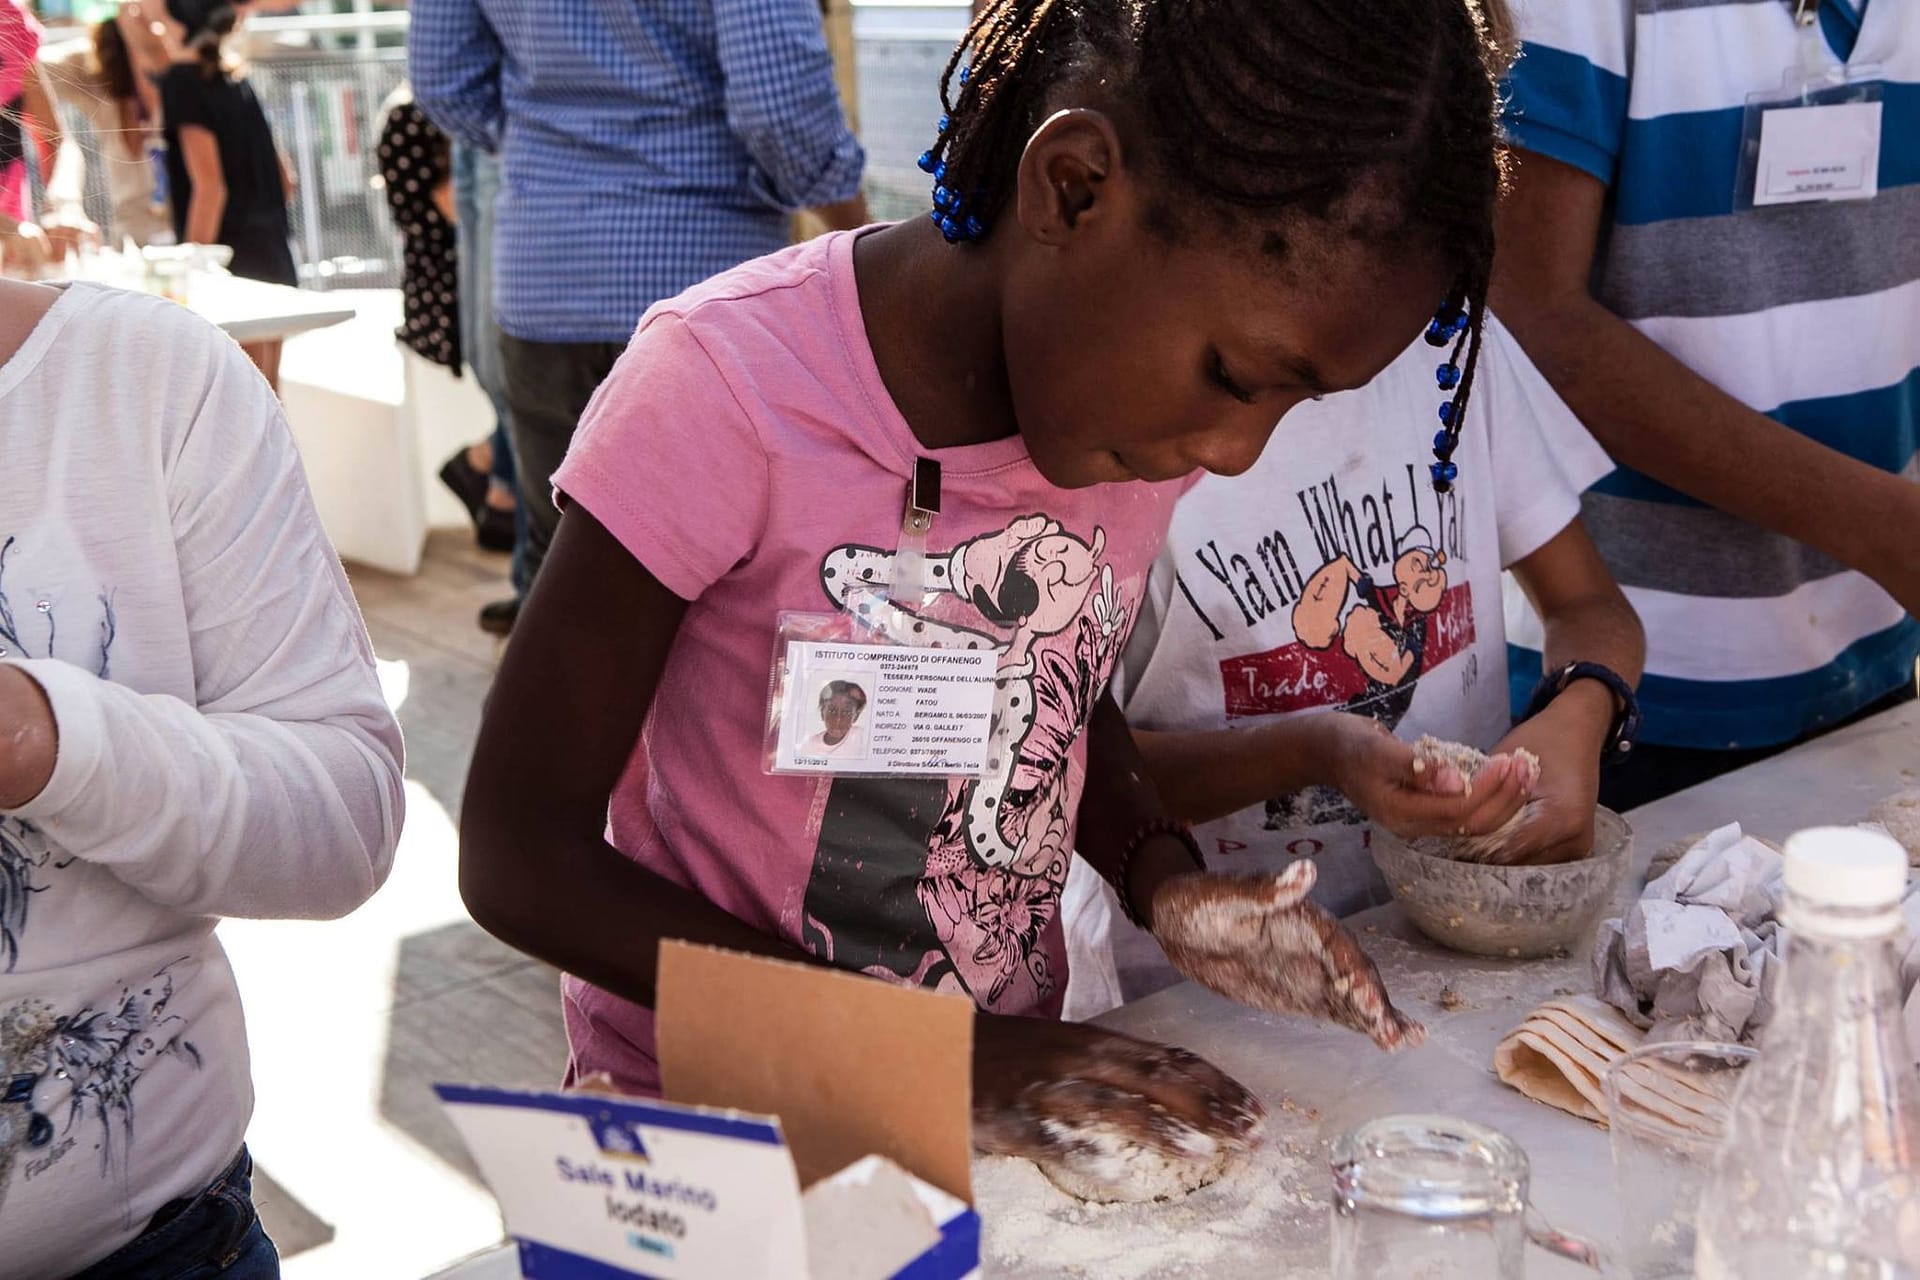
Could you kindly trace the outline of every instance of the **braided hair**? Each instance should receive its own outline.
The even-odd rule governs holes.
[[[984,238],[1010,199],[1024,147],[1068,85],[1103,86],[1132,163],[1150,179],[1146,228],[1166,239],[1178,238],[1196,218],[1218,230],[1253,229],[1267,254],[1287,255],[1297,231],[1317,223],[1368,244],[1421,247],[1446,261],[1453,284],[1428,339],[1454,348],[1436,378],[1445,393],[1433,480],[1444,490],[1477,367],[1493,251],[1493,211],[1507,174],[1498,124],[1498,83],[1509,59],[1505,0],[994,0],[980,11],[941,77],[943,115],[937,142],[921,162],[937,177],[934,218],[954,241]]]

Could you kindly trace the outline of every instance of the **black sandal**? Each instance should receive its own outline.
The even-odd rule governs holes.
[[[445,463],[439,472],[439,478],[468,511],[470,518],[477,526],[481,520],[490,483],[489,477],[474,467],[468,459],[467,450],[463,447]]]

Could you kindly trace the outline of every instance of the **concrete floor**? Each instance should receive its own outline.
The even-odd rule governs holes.
[[[499,1216],[430,1090],[442,1080],[544,1088],[557,1084],[566,1057],[555,971],[497,944],[467,919],[456,892],[456,820],[472,743],[496,658],[495,642],[474,625],[479,606],[504,595],[505,558],[479,552],[464,531],[435,532],[420,575],[406,579],[348,566],[381,664],[382,679],[407,736],[407,823],[392,876],[376,899],[345,921],[324,923],[230,921],[221,928],[246,1000],[258,1103],[248,1141],[264,1177],[258,1190],[268,1230],[282,1248],[288,1280],[346,1277],[411,1280],[500,1240]]]

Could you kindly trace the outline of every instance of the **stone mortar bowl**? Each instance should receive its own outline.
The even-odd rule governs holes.
[[[1545,866],[1503,866],[1460,862],[1440,854],[1449,841],[1443,837],[1404,841],[1377,827],[1373,830],[1372,853],[1393,894],[1421,932],[1445,947],[1471,955],[1510,959],[1530,959],[1564,955],[1584,945],[1632,862],[1633,839],[1630,825],[1616,813],[1602,807],[1596,811],[1595,850],[1586,860]]]

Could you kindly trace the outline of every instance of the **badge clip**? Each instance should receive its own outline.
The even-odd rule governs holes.
[[[891,600],[918,612],[925,604],[925,540],[933,519],[939,512],[941,504],[941,474],[939,462],[929,458],[916,458],[913,464],[900,542],[894,559],[890,593]]]

